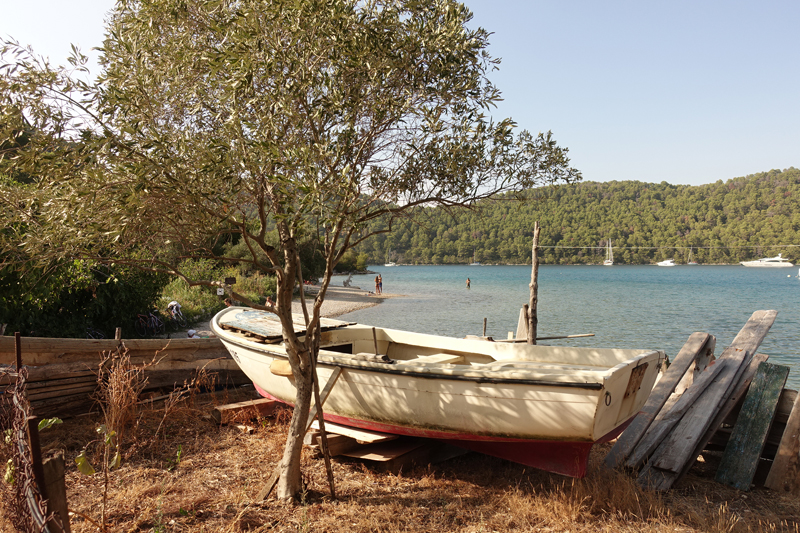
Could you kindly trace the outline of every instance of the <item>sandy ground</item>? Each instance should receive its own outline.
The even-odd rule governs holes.
[[[377,295],[372,292],[356,287],[335,287],[331,286],[328,290],[321,309],[323,317],[333,318],[354,311],[374,306],[380,304],[383,300],[401,296],[394,294],[383,294]],[[200,337],[208,337],[213,336],[209,326],[210,320],[192,326]],[[183,338],[187,336],[188,329],[169,334],[173,338]],[[298,298],[293,303],[293,313],[302,313],[302,308]],[[313,303],[314,294],[306,293],[306,304],[310,307]]]

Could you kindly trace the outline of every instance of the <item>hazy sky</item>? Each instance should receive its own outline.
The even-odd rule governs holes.
[[[702,184],[768,170],[800,166],[800,1],[692,1],[646,2],[546,0],[468,0],[467,4],[475,14],[473,23],[493,32],[490,53],[503,59],[499,70],[489,76],[506,97],[494,115],[514,118],[520,127],[535,132],[551,130],[560,144],[569,148],[573,163],[589,181],[634,180],[680,184]],[[102,43],[104,15],[114,3],[109,0],[0,0],[0,36],[11,36],[57,62],[64,62],[72,42],[86,52]]]

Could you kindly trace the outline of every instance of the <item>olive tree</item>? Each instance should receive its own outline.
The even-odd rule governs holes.
[[[101,56],[102,73],[95,82],[80,81],[83,58],[75,51],[70,69],[55,69],[11,42],[5,44],[2,77],[2,141],[10,143],[24,131],[28,138],[2,164],[35,177],[35,188],[5,188],[3,200],[8,223],[21,230],[4,235],[7,247],[25,251],[29,257],[70,257],[125,264],[184,277],[192,285],[214,285],[218,280],[193,279],[179,269],[183,258],[235,259],[276,277],[278,290],[275,305],[240,301],[278,315],[297,390],[295,408],[281,464],[278,497],[291,497],[300,490],[300,452],[314,385],[313,365],[318,351],[320,311],[335,266],[346,251],[371,235],[369,222],[381,216],[390,221],[423,206],[468,207],[494,195],[581,179],[550,134],[517,133],[511,119],[495,121],[489,114],[501,95],[486,76],[498,63],[487,52],[489,33],[468,26],[472,13],[453,0],[119,0],[110,16]],[[308,334],[297,335],[292,320],[293,289],[302,277],[298,241],[316,238],[324,251],[325,269],[318,295],[304,308]],[[218,240],[233,235],[248,247],[248,257],[227,258],[219,254]]]

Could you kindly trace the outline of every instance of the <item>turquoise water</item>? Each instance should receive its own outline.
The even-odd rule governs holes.
[[[755,310],[776,309],[779,315],[759,351],[770,355],[770,362],[791,367],[787,387],[800,388],[800,317],[797,312],[800,281],[797,268],[757,269],[738,266],[679,266],[668,268],[653,266],[543,266],[539,270],[539,336],[595,333],[594,337],[546,342],[552,344],[576,346],[663,349],[672,359],[694,331],[705,331],[717,337],[717,356],[729,344]],[[487,318],[487,335],[506,339],[508,331],[515,331],[521,306],[528,301],[531,269],[527,266],[397,266],[371,268],[383,276],[384,293],[405,295],[387,300],[377,306],[347,314],[343,318],[370,325],[457,337],[482,334],[483,318]],[[367,290],[375,290],[373,276],[353,276],[353,284]],[[464,287],[468,276],[471,280],[471,290]]]

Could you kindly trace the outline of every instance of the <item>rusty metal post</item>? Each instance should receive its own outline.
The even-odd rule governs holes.
[[[21,336],[20,332],[15,332],[15,342],[16,364],[16,369],[18,373],[22,367],[21,344]]]
[[[27,433],[31,455],[31,462],[35,480],[43,499],[47,499],[45,479],[41,451],[38,428],[38,417],[30,416],[26,419],[27,425]]]

